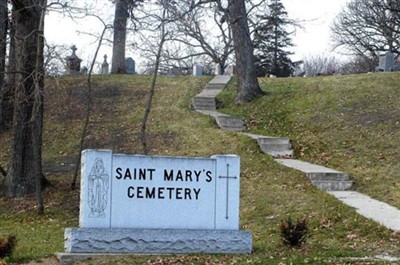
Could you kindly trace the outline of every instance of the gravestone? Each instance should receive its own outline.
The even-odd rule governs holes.
[[[72,53],[71,55],[66,57],[67,67],[67,74],[71,75],[75,75],[80,74],[80,65],[82,61],[76,54],[77,47],[74,45],[71,47]]]
[[[216,63],[215,66],[215,75],[222,75],[222,69],[219,63]]]
[[[203,69],[202,65],[193,65],[193,76],[201,76],[203,75],[203,71],[202,67]]]
[[[389,72],[393,71],[393,68],[395,64],[394,55],[395,54],[389,51],[384,54],[381,54],[379,58],[379,66],[377,67],[377,71]]]
[[[65,255],[72,255],[82,253],[157,253],[161,254],[192,253],[250,253],[252,249],[252,233],[239,230],[240,158],[234,155],[218,155],[206,158],[171,157],[115,154],[111,151],[85,150],[82,154],[81,183],[81,194],[79,228],[65,228]]]
[[[107,55],[104,55],[104,60],[101,66],[101,74],[109,74],[109,65],[107,61]]]
[[[81,69],[80,73],[83,75],[86,75],[88,72],[88,68],[85,66],[84,65]]]
[[[129,57],[125,59],[125,65],[126,73],[129,74],[135,74],[135,61],[130,57]]]
[[[228,65],[225,71],[225,74],[230,75],[234,75],[236,71],[236,69],[235,65]]]

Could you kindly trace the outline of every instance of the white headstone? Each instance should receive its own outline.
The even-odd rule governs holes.
[[[203,72],[202,65],[193,65],[193,76],[202,76],[203,74]]]

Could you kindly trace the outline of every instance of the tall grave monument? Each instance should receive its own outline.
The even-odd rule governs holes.
[[[239,230],[240,157],[233,155],[218,155],[208,158],[169,157],[115,154],[111,151],[85,150],[82,155],[81,182],[81,194],[79,228],[66,228],[65,233],[65,255],[81,253],[134,253],[157,254],[190,253],[250,253],[252,249],[252,233]]]
[[[72,53],[71,55],[66,57],[67,67],[67,74],[70,75],[76,75],[80,74],[82,58],[81,60],[76,54],[77,47],[74,45],[71,47]]]

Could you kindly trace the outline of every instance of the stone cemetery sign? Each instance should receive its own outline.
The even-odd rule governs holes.
[[[233,155],[217,155],[209,158],[170,157],[114,154],[110,151],[85,150],[82,155],[81,184],[80,228],[67,228],[65,232],[66,241],[65,245],[67,253],[107,253],[114,252],[143,253],[250,253],[252,248],[252,237],[250,232],[239,231],[239,198],[240,176],[240,157]]]

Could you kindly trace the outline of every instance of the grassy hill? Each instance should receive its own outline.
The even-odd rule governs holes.
[[[261,79],[262,86],[269,95],[249,105],[238,107],[232,105],[233,89],[222,97],[229,112],[244,116],[250,121],[249,125],[252,131],[263,134],[289,137],[294,143],[297,158],[334,168],[343,171],[351,173],[355,182],[355,189],[400,208],[400,185],[399,176],[400,166],[398,162],[400,157],[400,109],[399,105],[400,95],[400,73],[384,73],[380,74],[371,74],[309,78],[275,79]]]
[[[305,176],[293,170],[280,166],[258,149],[257,143],[241,134],[219,130],[212,119],[195,112],[190,108],[191,98],[201,91],[210,78],[178,77],[159,77],[148,128],[151,154],[160,155],[209,156],[220,153],[231,153],[241,156],[241,187],[240,228],[253,231],[253,255],[202,255],[155,257],[155,256],[111,258],[106,260],[94,260],[86,264],[339,264],[343,264],[341,257],[360,257],[386,253],[400,255],[400,235],[358,215],[354,210],[340,203],[332,197],[312,186]],[[309,78],[259,79],[266,96],[251,103],[241,106],[233,105],[234,81],[220,97],[224,112],[246,117],[251,132],[267,135],[286,136],[293,140],[297,158],[321,164],[351,173],[357,190],[400,207],[398,168],[400,132],[400,109],[397,105],[400,100],[400,73],[335,76]],[[65,227],[78,226],[79,202],[79,191],[70,191],[69,186],[72,179],[82,125],[85,96],[85,80],[81,77],[47,81],[43,154],[45,174],[53,184],[46,191],[46,214],[38,217],[34,211],[34,198],[10,199],[0,198],[0,237],[13,232],[19,240],[17,249],[11,261],[18,262],[41,259],[63,251],[63,233]],[[139,133],[146,95],[150,85],[150,76],[96,76],[93,85],[93,111],[84,148],[111,149],[116,152],[142,153]],[[297,218],[308,217],[310,232],[306,242],[301,248],[289,248],[282,244],[278,229],[279,222],[288,217]],[[10,136],[10,131],[0,133],[0,165],[7,165]],[[54,263],[55,259],[49,258],[45,262]]]

